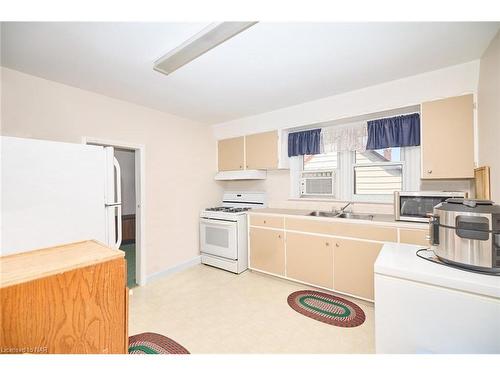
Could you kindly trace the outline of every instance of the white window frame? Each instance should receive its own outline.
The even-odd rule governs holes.
[[[316,198],[318,200],[363,202],[388,203],[393,202],[393,194],[382,195],[354,194],[354,180],[355,152],[339,152],[337,158],[337,163],[335,183],[336,195],[331,198],[326,197]],[[403,181],[402,186],[402,191],[416,191],[420,189],[420,146],[415,147],[403,147],[401,151],[401,161],[376,163],[371,165],[393,165],[397,164],[402,165],[402,177]],[[290,199],[314,200],[315,198],[305,197],[301,197],[300,192],[300,179],[303,168],[303,156],[290,158]]]

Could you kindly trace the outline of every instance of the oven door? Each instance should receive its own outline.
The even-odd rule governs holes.
[[[237,237],[237,222],[215,219],[200,218],[200,251],[204,253],[235,260],[237,259],[238,246]]]

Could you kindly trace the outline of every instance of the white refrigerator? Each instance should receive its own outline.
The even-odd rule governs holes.
[[[93,239],[117,249],[121,243],[121,202],[120,169],[112,147],[108,147],[1,136],[1,159],[1,255],[5,255],[85,240]]]

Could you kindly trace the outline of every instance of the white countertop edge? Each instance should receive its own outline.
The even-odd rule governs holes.
[[[416,251],[422,247],[413,245],[390,243],[384,245],[375,263],[374,268],[375,275],[379,275],[398,278],[412,281],[480,295],[497,299],[500,301],[500,276],[486,275],[453,268],[433,263],[417,257]]]
[[[265,211],[260,213],[259,210],[273,210],[269,208],[265,209],[257,209],[248,211],[248,215],[255,215],[270,216],[299,218],[309,220],[337,222],[360,224],[365,224],[383,226],[388,226],[402,228],[426,230],[428,229],[428,224],[424,223],[397,221],[389,221],[371,220],[325,217],[309,216],[308,213],[315,210],[289,209],[277,209],[275,210],[291,211],[290,213],[272,212]],[[377,215],[372,213],[366,213],[370,214]]]

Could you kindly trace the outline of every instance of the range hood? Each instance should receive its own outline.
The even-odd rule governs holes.
[[[214,178],[216,180],[261,180],[266,179],[267,173],[265,170],[236,170],[234,171],[222,171],[217,173]]]

